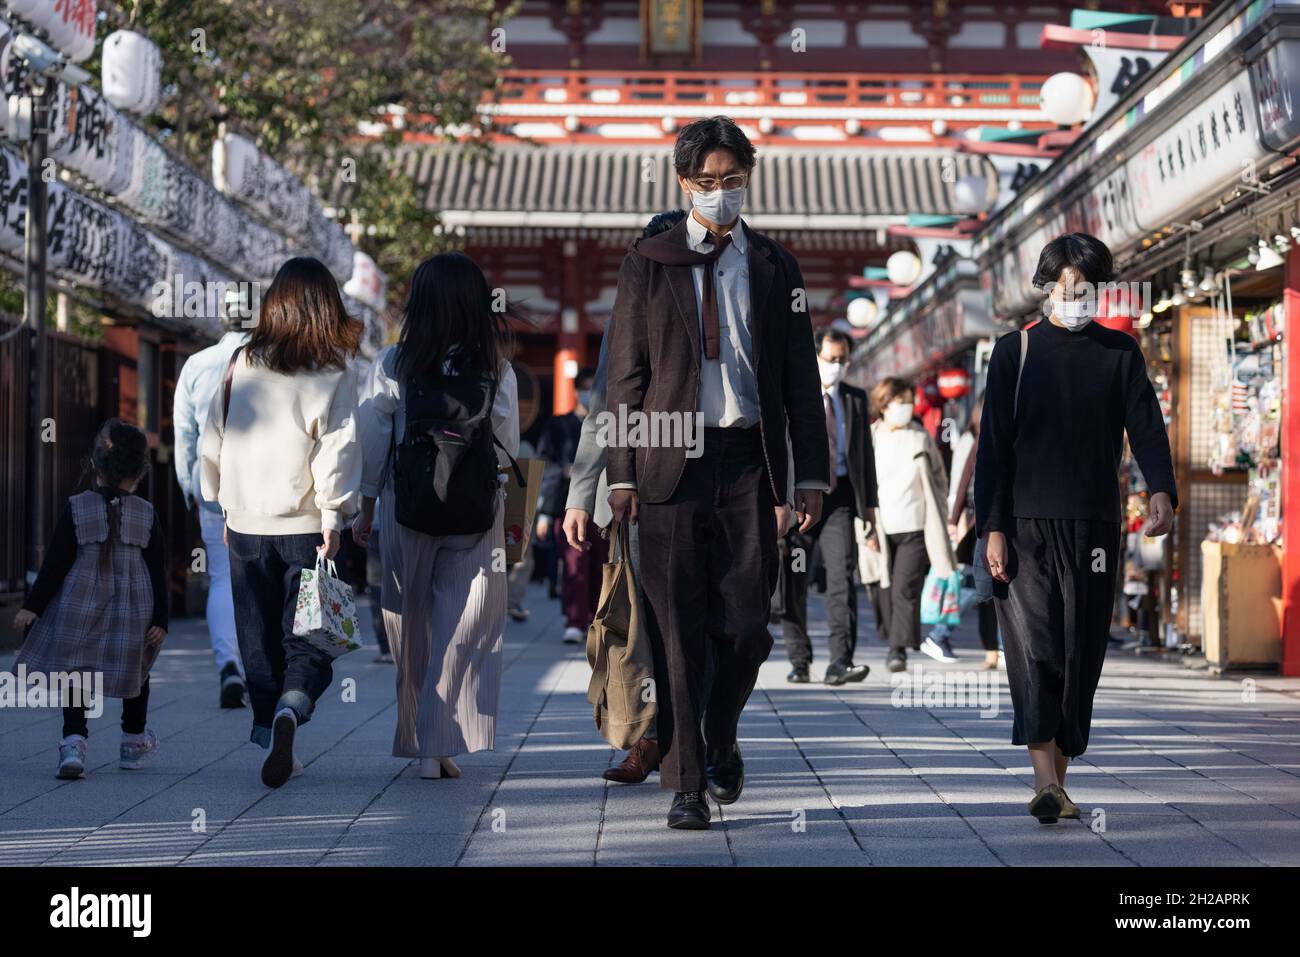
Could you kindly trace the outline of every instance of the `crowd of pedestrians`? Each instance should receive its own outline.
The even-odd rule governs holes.
[[[1043,320],[996,343],[984,391],[946,461],[933,435],[916,420],[916,384],[890,377],[861,388],[847,382],[852,341],[836,329],[813,330],[795,257],[741,218],[756,152],[739,127],[724,116],[689,123],[678,136],[673,162],[689,209],[656,214],[627,252],[597,367],[578,373],[576,408],[541,425],[536,455],[546,461],[530,558],[563,606],[563,642],[583,642],[600,611],[602,570],[619,523],[626,523],[642,627],[654,653],[656,720],[605,778],[634,785],[658,771],[672,828],[707,829],[711,807],[738,801],[746,779],[736,728],[779,623],[794,685],[812,681],[808,588],[820,567],[829,627],[828,659],[819,679],[832,687],[865,682],[870,668],[857,660],[859,594],[865,585],[891,672],[907,669],[910,652],[954,662],[951,618],[922,635],[923,592],[935,581],[964,580],[976,604],[985,668],[1004,660],[1015,713],[1013,741],[1028,748],[1037,789],[1029,811],[1043,823],[1080,813],[1063,789],[1069,760],[1084,752],[1107,639],[1119,545],[1118,470],[1126,436],[1152,493],[1147,534],[1168,532],[1177,502],[1167,436],[1140,352],[1131,338],[1092,322],[1097,301],[1085,291],[1112,278],[1109,251],[1095,238],[1072,233],[1044,248],[1035,280],[1051,307]],[[510,324],[473,260],[452,251],[425,260],[411,277],[398,340],[365,367],[357,358],[360,329],[321,262],[297,257],[281,266],[251,325],[237,302],[224,338],[185,363],[175,397],[176,479],[199,517],[209,582],[207,614],[222,708],[251,707],[250,741],[266,749],[261,780],[277,788],[302,771],[293,745],[333,678],[332,655],[294,632],[303,572],[351,552],[372,595],[381,659],[395,663],[394,756],[418,761],[422,778],[459,777],[455,757],[495,746],[506,614],[521,621],[528,569],[503,567],[505,486],[522,448]],[[139,768],[159,747],[147,724],[149,670],[168,628],[161,536],[152,506],[133,492],[148,466],[147,440],[136,426],[112,419],[90,449],[94,487],[69,499],[18,622],[28,633],[17,659],[30,670],[103,672],[108,695],[123,698],[121,767]],[[596,426],[611,409],[674,417],[698,425],[699,447],[643,443]],[[83,776],[88,732],[84,707],[65,708],[58,776]]]

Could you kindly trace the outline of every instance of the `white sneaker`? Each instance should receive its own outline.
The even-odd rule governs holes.
[[[584,639],[584,633],[579,629],[575,627],[566,627],[563,638],[564,644],[580,644]]]
[[[293,763],[292,767],[291,778],[299,776],[304,773],[304,766],[295,754],[293,758]]]
[[[937,641],[931,636],[927,636],[920,648],[921,652],[937,661],[945,663],[953,663],[959,660],[947,646],[948,643],[946,639],[941,643]]]
[[[85,777],[85,767],[87,747],[85,737],[80,735],[70,735],[62,739],[59,748],[59,762],[56,776],[61,779],[79,779]]]
[[[443,776],[441,764],[437,758],[419,758],[419,776],[423,779],[437,779]]]

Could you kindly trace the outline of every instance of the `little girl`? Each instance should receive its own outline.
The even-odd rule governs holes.
[[[103,695],[124,698],[119,767],[136,770],[158,749],[157,736],[146,727],[150,669],[166,636],[167,610],[162,533],[151,503],[132,494],[149,465],[147,438],[142,431],[120,418],[107,421],[95,439],[91,460],[97,481],[95,489],[71,496],[63,510],[31,594],[14,621],[19,630],[32,626],[14,662],[26,666],[28,673],[89,672],[103,674]],[[87,716],[83,706],[65,707],[57,776],[68,780],[85,776]]]

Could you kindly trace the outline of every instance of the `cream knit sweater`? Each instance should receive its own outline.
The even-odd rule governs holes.
[[[362,464],[357,429],[357,383],[352,369],[331,369],[287,375],[249,364],[244,353],[236,362],[228,416],[223,416],[223,388],[216,389],[201,444],[201,486],[204,499],[219,502],[229,528],[242,534],[275,535],[318,533],[325,529],[343,530],[347,516],[357,510]]]

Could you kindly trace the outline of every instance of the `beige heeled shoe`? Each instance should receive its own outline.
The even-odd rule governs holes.
[[[997,670],[999,663],[999,653],[995,650],[985,652],[985,658],[982,666],[982,670]]]
[[[459,778],[461,775],[461,771],[454,761],[449,757],[438,759],[444,777],[453,778]]]

